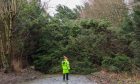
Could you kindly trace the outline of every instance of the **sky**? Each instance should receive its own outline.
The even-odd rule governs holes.
[[[60,4],[65,5],[72,9],[75,8],[76,5],[83,5],[83,4],[85,0],[41,0],[42,4],[45,2],[47,4],[48,8],[47,12],[48,12],[52,15],[57,12],[55,10],[56,8],[56,6]]]
[[[76,5],[83,5],[84,2],[88,0],[41,0],[42,4],[46,2],[48,10],[47,8],[47,12],[51,15],[55,15],[53,14],[56,13],[55,8],[56,10],[56,6],[60,4],[65,5],[72,9],[75,8]],[[123,1],[127,4],[125,5],[128,5],[135,0],[125,0]]]

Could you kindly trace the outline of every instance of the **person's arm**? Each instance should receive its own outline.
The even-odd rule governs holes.
[[[70,71],[70,64],[68,60],[67,65],[67,66]]]

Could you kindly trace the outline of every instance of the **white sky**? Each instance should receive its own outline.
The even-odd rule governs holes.
[[[45,1],[48,5],[49,9],[46,11],[48,12],[52,15],[57,12],[55,10],[56,8],[56,6],[60,4],[65,5],[72,9],[75,8],[76,5],[82,5],[85,0],[41,0],[43,4]],[[49,2],[48,3],[48,1],[49,1]]]

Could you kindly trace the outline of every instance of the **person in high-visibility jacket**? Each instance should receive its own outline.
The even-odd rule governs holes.
[[[62,66],[63,74],[63,78],[64,82],[66,79],[68,81],[69,80],[69,76],[68,78],[70,69],[70,64],[68,60],[67,56],[64,56],[64,60],[62,62]]]

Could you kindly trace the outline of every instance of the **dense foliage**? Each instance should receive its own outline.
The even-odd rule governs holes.
[[[89,73],[97,70],[101,68],[106,68],[112,71],[118,71],[116,72],[125,71],[131,71],[132,67],[132,62],[134,58],[134,54],[130,47],[130,43],[134,40],[132,39],[133,38],[131,34],[129,35],[126,35],[130,32],[131,33],[130,29],[127,31],[128,28],[131,28],[131,23],[129,22],[124,22],[124,24],[120,33],[116,32],[112,30],[109,30],[110,24],[108,21],[104,20],[84,19],[71,19],[68,17],[59,17],[59,15],[62,16],[67,13],[62,12],[58,11],[61,10],[57,8],[58,12],[56,15],[58,17],[48,17],[49,19],[48,23],[43,29],[42,35],[43,35],[40,41],[40,45],[39,52],[38,54],[34,56],[34,63],[36,67],[37,70],[40,70],[44,72],[48,72],[52,73],[61,71],[61,62],[63,59],[63,55],[67,55],[69,58],[71,65],[72,70],[70,71],[73,73]],[[128,37],[128,36],[132,37],[131,38]],[[65,10],[64,8],[63,11]],[[72,14],[75,15],[77,14]]]
[[[61,62],[63,59],[63,55],[68,56],[70,62],[71,68],[71,73],[90,73],[101,69],[105,69],[118,72],[125,71],[132,71],[134,67],[139,67],[140,63],[140,41],[139,37],[140,33],[139,29],[140,25],[140,18],[139,20],[140,13],[139,6],[135,8],[133,15],[127,16],[121,27],[119,31],[113,30],[112,26],[109,19],[105,18],[106,19],[98,19],[90,18],[92,19],[84,18],[80,18],[82,12],[81,11],[86,9],[79,7],[78,5],[76,9],[71,9],[65,6],[59,5],[56,10],[58,12],[54,16],[50,16],[50,15],[46,13],[39,0],[33,0],[30,2],[26,1],[22,1],[22,6],[19,6],[19,10],[14,20],[12,34],[12,39],[11,39],[13,47],[11,52],[14,53],[14,63],[15,69],[23,68],[29,65],[35,66],[35,69],[41,71],[45,73],[56,73],[61,72]],[[0,44],[0,50],[1,48],[0,54],[1,58],[0,59],[0,66],[4,67],[3,63],[2,54],[2,48]],[[0,32],[5,32],[3,31],[3,22],[0,18]],[[124,15],[121,15],[119,18],[127,14],[123,11]],[[2,39],[6,38],[4,36]],[[114,16],[114,18],[116,17],[118,16]],[[0,35],[4,35],[2,33]],[[119,11],[119,9],[116,10]],[[13,55],[10,56],[13,57]]]
[[[134,11],[135,12],[134,15],[134,25],[135,23],[134,27],[135,39],[136,41],[135,44],[136,42],[134,52],[135,56],[136,64],[138,64],[139,67],[140,65],[140,17],[139,19],[140,15],[140,5],[136,6],[136,7]]]

